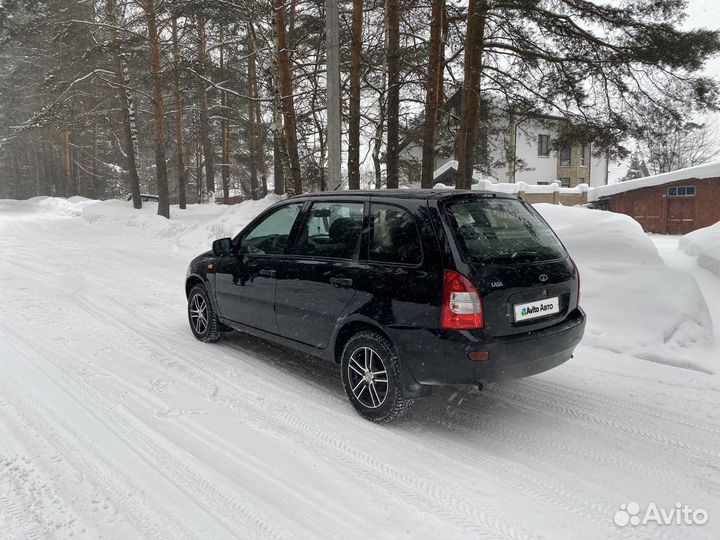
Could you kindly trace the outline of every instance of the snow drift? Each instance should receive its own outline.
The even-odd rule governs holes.
[[[714,367],[702,366],[693,359],[693,348],[708,348],[713,342],[712,321],[705,301],[694,279],[689,274],[666,268],[654,245],[636,221],[626,215],[578,207],[566,207],[548,204],[534,205],[558,234],[578,266],[581,274],[581,303],[589,318],[584,344],[649,360],[707,371],[714,371]]]
[[[698,258],[698,265],[720,276],[720,222],[711,226],[694,231],[682,237],[679,242],[679,247],[688,254]]]

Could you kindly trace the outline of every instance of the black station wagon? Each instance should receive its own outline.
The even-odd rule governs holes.
[[[376,422],[388,422],[405,412],[414,400],[429,395],[433,385],[458,384],[478,385],[541,373],[570,359],[583,334],[586,316],[579,306],[580,280],[576,266],[550,227],[531,206],[514,196],[497,193],[449,190],[381,190],[307,194],[290,198],[265,210],[234,238],[215,240],[212,250],[191,261],[186,280],[189,322],[194,336],[203,341],[217,341],[225,331],[237,329],[340,364],[342,384],[351,403],[362,416]]]

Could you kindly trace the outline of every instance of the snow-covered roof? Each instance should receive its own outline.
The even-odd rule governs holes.
[[[588,192],[588,201],[596,201],[600,198],[636,189],[656,186],[672,182],[693,179],[720,178],[720,160],[708,163],[665,173],[608,185],[595,187]]]
[[[433,179],[436,179],[447,171],[452,169],[456,171],[458,170],[458,160],[449,160],[444,164],[435,170],[433,175]]]

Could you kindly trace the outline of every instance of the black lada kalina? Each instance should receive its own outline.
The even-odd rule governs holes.
[[[541,373],[568,360],[583,336],[586,316],[579,305],[580,281],[578,270],[552,229],[530,205],[512,195],[486,192],[447,190],[379,190],[306,194],[290,198],[267,209],[234,237],[215,240],[211,250],[192,260],[185,280],[191,331],[200,341],[216,341],[227,331],[239,330],[339,364],[344,391],[360,415],[375,422],[389,422],[404,413],[416,399],[429,395],[434,385],[483,384]]]

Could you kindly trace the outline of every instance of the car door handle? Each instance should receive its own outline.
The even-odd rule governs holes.
[[[261,276],[268,277],[274,277],[276,276],[276,272],[275,270],[267,269],[262,269],[257,273]]]
[[[329,283],[332,285],[342,287],[351,287],[353,283],[353,280],[349,278],[342,278],[332,277],[334,278],[330,278]]]

